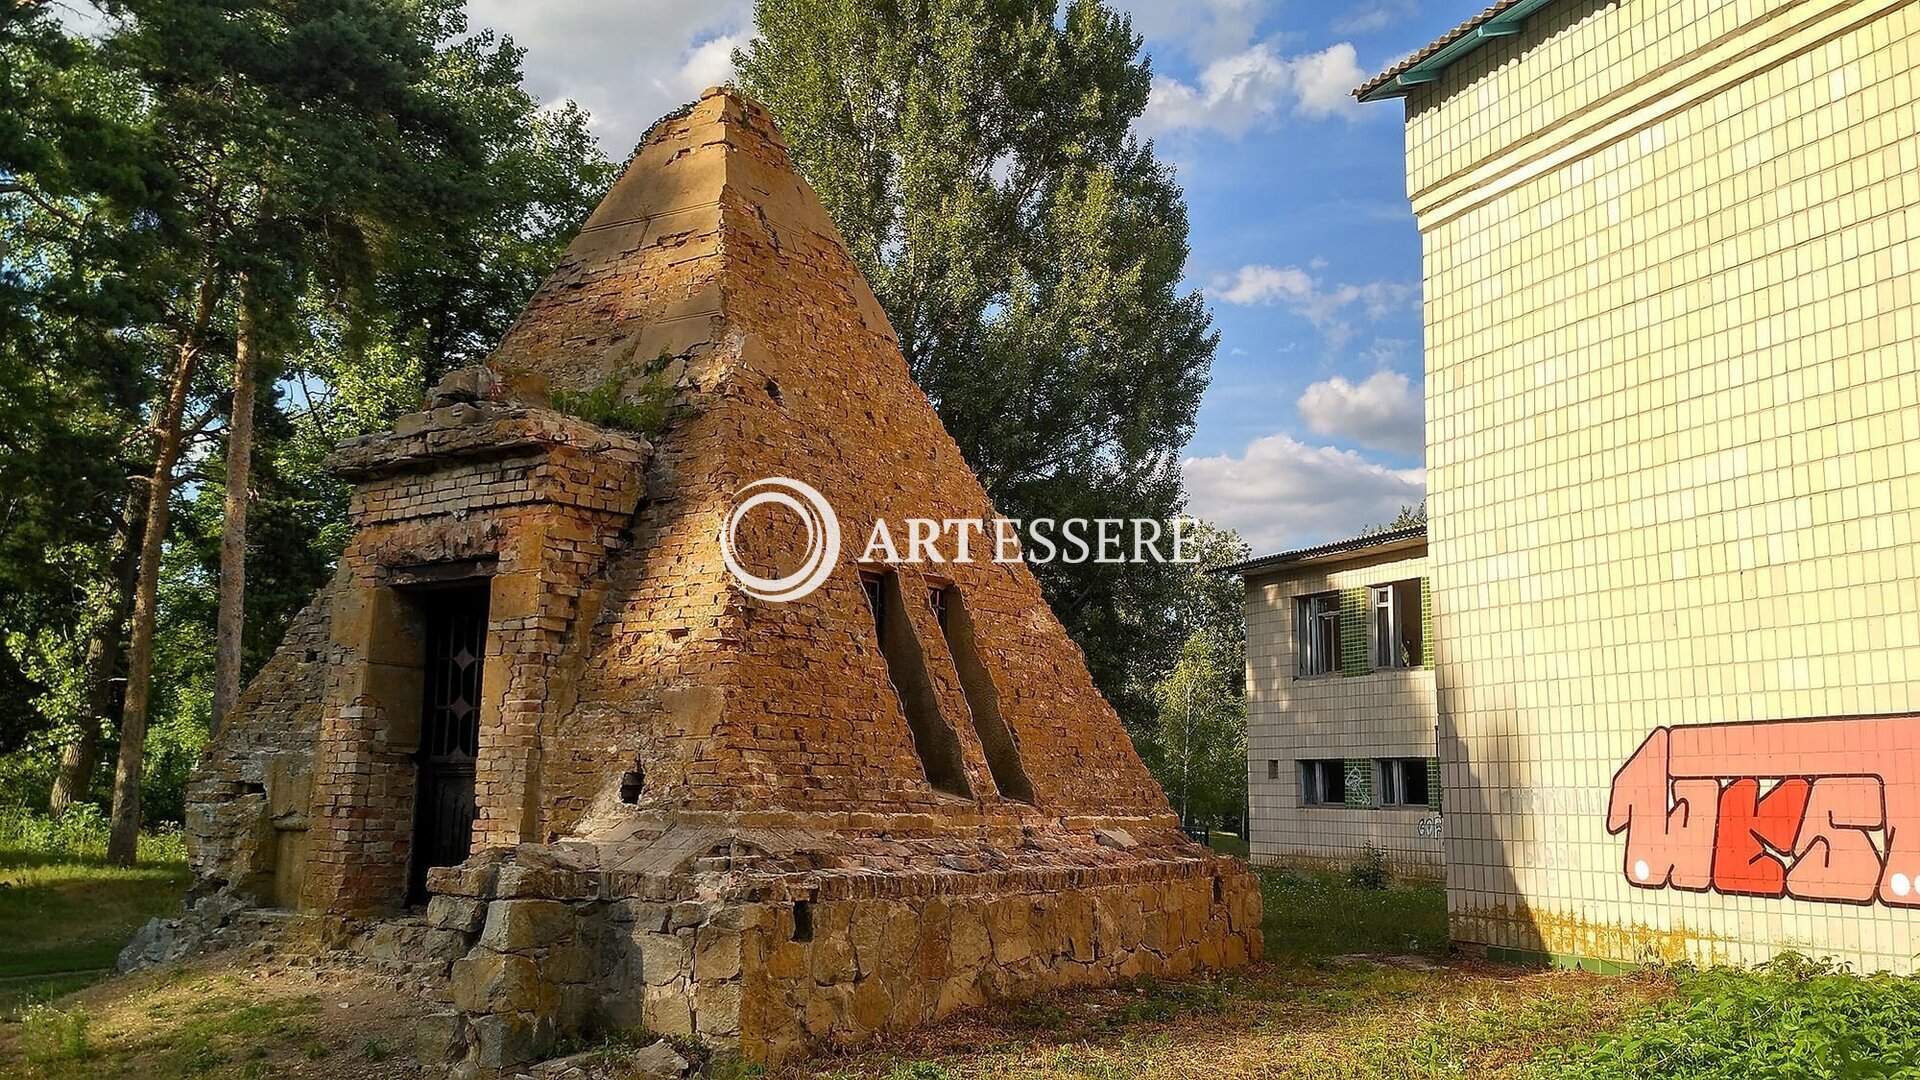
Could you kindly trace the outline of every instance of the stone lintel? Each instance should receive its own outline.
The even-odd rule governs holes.
[[[600,459],[609,466],[640,469],[651,451],[646,439],[606,429],[549,408],[481,402],[462,402],[399,417],[393,430],[343,441],[325,459],[322,467],[346,480],[360,482],[410,472],[431,471],[448,465],[567,451]]]

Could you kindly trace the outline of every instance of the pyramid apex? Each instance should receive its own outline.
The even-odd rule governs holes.
[[[857,321],[888,342],[897,340],[880,305],[861,276],[832,221],[797,169],[769,111],[740,89],[724,84],[708,88],[698,100],[664,117],[650,128],[630,161],[490,359],[497,369],[546,374],[558,389],[586,389],[663,353],[681,355],[715,341],[722,300],[736,291],[766,290],[781,276],[763,270],[741,277],[739,265],[763,257],[774,265],[800,260],[831,266],[830,277]]]

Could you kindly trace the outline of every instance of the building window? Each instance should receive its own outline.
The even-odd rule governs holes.
[[[1418,578],[1371,587],[1372,635],[1373,668],[1411,668],[1420,666],[1422,660],[1421,621],[1421,585]]]
[[[1429,761],[1423,758],[1380,759],[1376,762],[1379,802],[1380,806],[1428,806],[1430,802],[1429,783]]]
[[[1280,763],[1278,759],[1268,759],[1267,764],[1267,777],[1270,781],[1279,779],[1280,771]]]
[[[1300,760],[1301,805],[1341,805],[1345,803],[1346,791],[1344,761],[1337,759],[1324,760]]]
[[[1324,593],[1300,598],[1296,600],[1299,641],[1299,674],[1303,676],[1328,674],[1338,670],[1340,663],[1340,609],[1338,593]]]

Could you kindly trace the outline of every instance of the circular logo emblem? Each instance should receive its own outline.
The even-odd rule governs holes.
[[[803,482],[781,476],[756,481],[740,488],[735,495],[735,506],[721,531],[720,539],[724,563],[744,592],[757,598],[774,602],[797,600],[811,594],[830,576],[841,550],[840,526],[834,511],[820,491]],[[735,545],[735,534],[742,520],[753,509],[768,504],[786,507],[798,515],[806,526],[807,549],[800,565],[793,573],[775,579],[750,573],[740,564]]]

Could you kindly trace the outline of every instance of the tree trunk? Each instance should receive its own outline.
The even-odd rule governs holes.
[[[131,616],[127,686],[121,725],[107,858],[114,865],[131,866],[135,861],[141,821],[140,792],[144,761],[144,745],[151,694],[151,669],[157,610],[160,567],[167,530],[173,475],[184,439],[181,426],[205,330],[216,295],[215,272],[209,267],[199,284],[195,320],[184,333],[166,399],[156,411],[153,423],[155,445],[154,466],[148,486],[148,500]]]
[[[138,566],[135,538],[143,534],[145,510],[141,491],[130,491],[126,511],[114,535],[111,592],[107,600],[108,611],[90,634],[84,664],[84,709],[79,736],[63,748],[61,764],[49,800],[49,812],[57,817],[75,802],[90,798],[93,774],[98,762],[102,731],[113,709],[114,684],[122,656]]]
[[[233,389],[227,445],[224,510],[221,538],[216,635],[215,673],[210,734],[218,731],[242,690],[243,642],[246,558],[256,380],[257,323],[252,308],[254,298],[250,275],[239,278]]]

